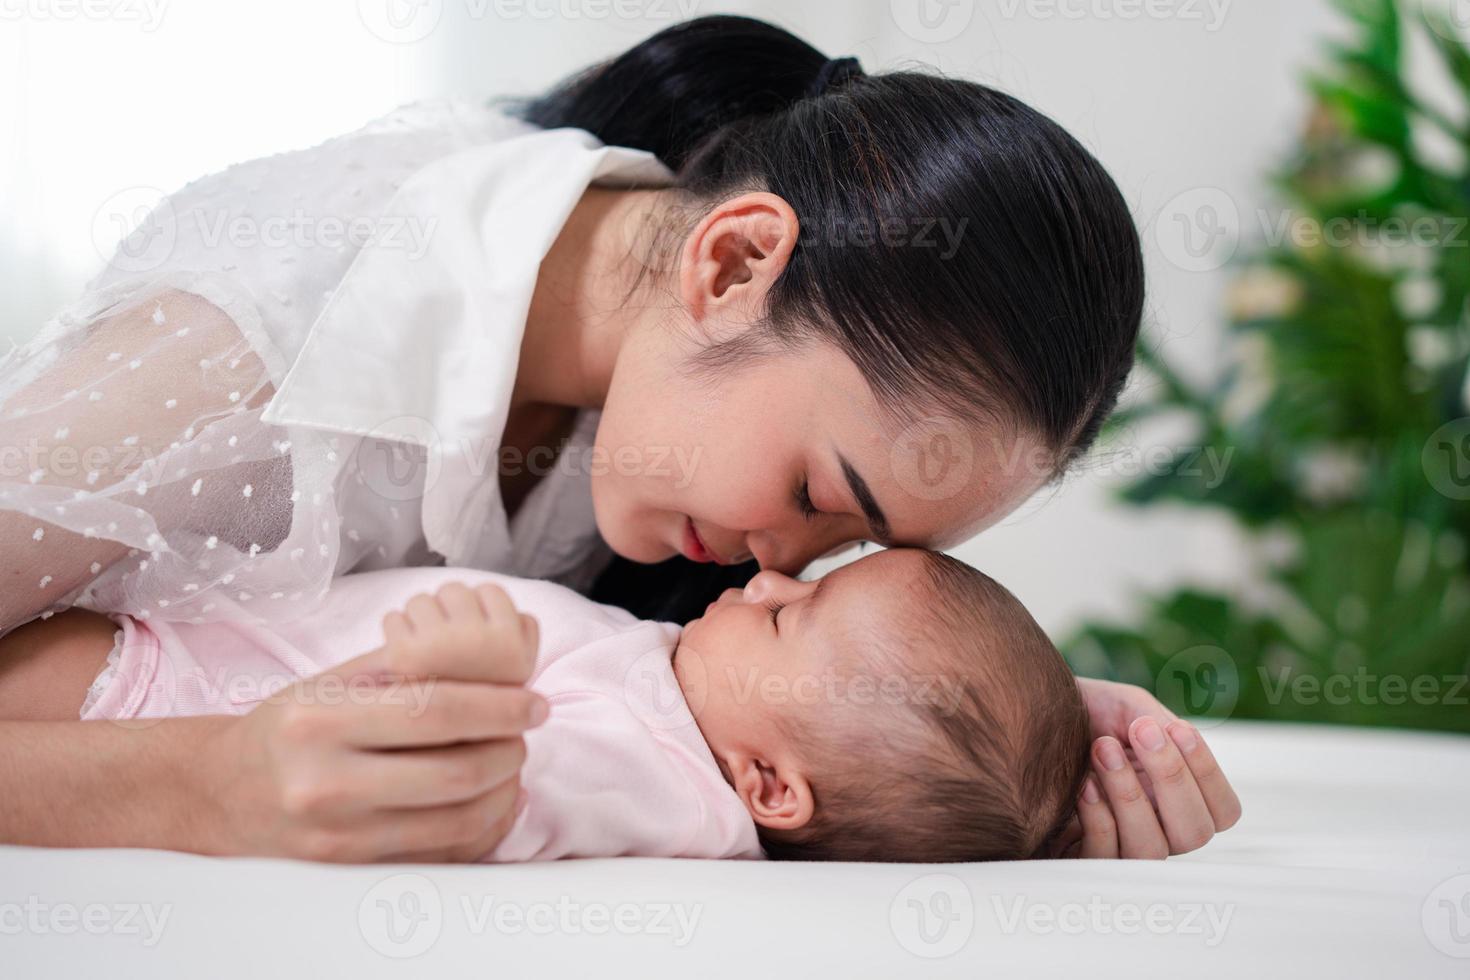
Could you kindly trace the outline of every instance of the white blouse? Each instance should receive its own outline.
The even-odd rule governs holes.
[[[673,175],[648,152],[605,146],[584,130],[541,130],[493,107],[453,101],[411,106],[315,148],[244,163],[190,184],[164,201],[73,306],[0,364],[0,443],[32,447],[20,465],[0,465],[0,507],[35,520],[35,595],[19,597],[37,610],[75,604],[141,616],[199,621],[288,617],[303,597],[322,594],[336,575],[375,568],[444,562],[587,587],[611,556],[595,528],[587,463],[599,413],[583,410],[558,460],[509,520],[500,496],[498,458],[527,314],[541,261],[588,185],[664,186]],[[75,537],[80,548],[41,547],[47,533]]]

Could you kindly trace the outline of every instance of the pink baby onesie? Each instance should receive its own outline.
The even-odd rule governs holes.
[[[715,858],[760,858],[756,829],[741,801],[724,779],[691,714],[672,671],[671,657],[681,630],[672,624],[638,620],[621,609],[597,604],[560,585],[465,569],[406,568],[347,575],[336,580],[324,599],[294,620],[263,627],[240,622],[172,623],[114,615],[118,642],[82,709],[83,720],[245,713],[287,686],[377,648],[383,641],[382,618],[419,593],[431,593],[450,581],[501,586],[519,609],[539,620],[541,644],[530,686],[549,701],[550,719],[525,735],[527,754],[521,777],[527,804],[507,836],[484,860],[503,862],[628,855]],[[425,697],[427,684],[409,684],[399,696]]]

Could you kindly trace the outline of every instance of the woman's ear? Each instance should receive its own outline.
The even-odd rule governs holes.
[[[765,828],[779,830],[795,830],[807,824],[814,814],[814,800],[808,780],[794,765],[773,763],[753,756],[731,755],[724,760],[737,793],[755,822]]]
[[[798,240],[800,225],[794,211],[782,197],[768,192],[750,192],[719,203],[703,218],[684,241],[679,269],[680,297],[696,322],[704,319],[722,307],[739,309],[745,322],[753,322],[763,315],[767,294],[786,267]]]

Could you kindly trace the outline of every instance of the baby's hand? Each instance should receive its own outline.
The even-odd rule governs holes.
[[[421,594],[410,599],[403,611],[390,612],[383,620],[385,643],[382,651],[386,668],[399,676],[418,677],[439,676],[457,680],[517,684],[526,682],[531,676],[539,643],[539,629],[534,617],[519,613],[503,590],[489,583],[473,589],[462,583],[449,583],[433,595]]]

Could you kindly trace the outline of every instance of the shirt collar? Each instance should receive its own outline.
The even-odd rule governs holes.
[[[585,189],[593,183],[664,186],[673,176],[650,152],[605,145],[584,130],[538,130],[450,155],[424,166],[405,181],[374,226],[379,232],[363,247],[310,330],[301,351],[263,414],[264,421],[424,445],[429,452],[423,519],[429,546],[453,560],[497,550],[497,542],[482,542],[470,522],[491,520],[490,537],[504,541],[506,532],[495,464],[516,374],[520,345],[540,264]]]

